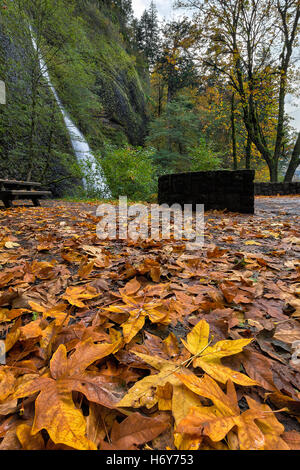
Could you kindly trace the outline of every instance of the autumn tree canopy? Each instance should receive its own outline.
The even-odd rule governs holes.
[[[278,164],[286,137],[286,123],[285,104],[287,94],[293,85],[294,74],[296,69],[293,53],[298,44],[299,35],[300,6],[298,1],[282,0],[246,0],[209,0],[205,2],[193,0],[176,1],[177,7],[191,8],[195,13],[194,17],[202,34],[202,40],[199,54],[204,55],[203,63],[221,73],[238,95],[242,106],[244,123],[252,141],[268,165],[271,181],[278,181]],[[276,115],[276,130],[270,140],[263,125],[264,120],[261,116],[265,109],[262,91],[267,97],[274,93],[276,97],[275,105]],[[299,156],[295,149],[292,158],[291,167]]]

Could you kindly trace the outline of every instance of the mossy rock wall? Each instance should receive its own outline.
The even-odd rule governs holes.
[[[76,12],[80,20],[77,32],[78,42],[75,49],[69,51],[69,56],[64,55],[58,56],[53,78],[57,90],[68,112],[84,134],[94,150],[99,150],[104,143],[142,145],[147,132],[148,119],[147,112],[147,92],[149,85],[149,76],[146,66],[137,52],[129,51],[126,43],[118,26],[95,5],[89,3],[87,7]],[[78,58],[76,66],[74,57]]]

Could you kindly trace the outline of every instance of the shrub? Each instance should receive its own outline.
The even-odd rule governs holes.
[[[189,171],[204,171],[215,170],[220,169],[222,165],[220,157],[217,155],[202,137],[198,146],[189,150],[190,162],[190,166]]]
[[[116,199],[120,196],[126,196],[133,201],[141,200],[145,201],[150,200],[152,195],[156,192],[156,183],[155,172],[152,160],[154,150],[150,148],[134,147],[127,146],[119,148],[112,145],[106,145],[104,149],[103,156],[98,156],[98,160],[102,167],[106,177],[113,198]]]

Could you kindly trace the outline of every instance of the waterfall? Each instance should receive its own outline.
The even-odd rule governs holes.
[[[85,190],[89,189],[100,192],[103,197],[108,198],[112,197],[103,172],[97,163],[95,158],[91,151],[89,146],[83,135],[72,121],[68,115],[51,81],[48,69],[41,55],[39,53],[39,61],[41,72],[53,94],[60,110],[63,116],[64,121],[69,134],[72,146],[78,162],[85,173],[83,180]],[[38,51],[37,44],[30,26],[31,37],[33,45],[36,51]]]

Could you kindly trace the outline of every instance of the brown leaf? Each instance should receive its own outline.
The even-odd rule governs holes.
[[[169,417],[152,418],[146,417],[138,413],[133,413],[120,424],[115,421],[111,434],[111,441],[113,446],[121,450],[129,450],[133,447],[149,442],[160,435],[169,425]]]

